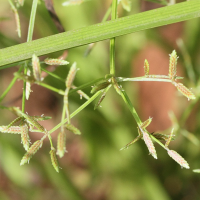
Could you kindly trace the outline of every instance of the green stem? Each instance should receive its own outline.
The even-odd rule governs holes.
[[[40,69],[45,72],[49,75],[65,83],[65,82],[66,81],[57,75],[43,68]]]
[[[142,123],[142,122],[137,113],[130,100],[128,96],[124,90],[122,88],[121,93],[122,94],[120,94],[124,101],[128,107],[133,116],[136,121],[139,127]]]
[[[99,91],[97,92],[87,101],[75,111],[70,115],[70,118],[72,118],[85,108],[87,106],[98,97],[99,93],[100,95],[102,91]],[[49,135],[50,134],[55,131],[59,128],[64,124],[68,122],[68,119],[67,118],[64,120],[52,129],[49,131]]]
[[[111,38],[113,39],[110,39],[110,74],[114,75],[115,77],[115,38]],[[117,16],[117,6],[118,0],[113,0],[112,5],[112,7],[111,20],[115,20]]]
[[[51,148],[54,148],[51,135],[49,133],[48,136],[50,142]]]
[[[13,86],[15,83],[17,79],[17,77],[14,77],[6,89],[3,93],[0,98],[0,102],[4,99],[7,94]],[[23,66],[22,65],[18,71],[19,74],[23,69]]]
[[[41,86],[53,91],[59,94],[63,95],[66,93],[64,91],[51,86],[47,84],[42,82],[37,81],[34,83],[36,83]]]
[[[23,85],[23,89],[22,102],[22,112],[26,111],[25,110],[25,106],[26,96],[26,81],[24,81]],[[27,61],[24,65],[24,75],[28,74],[27,73]]]
[[[73,93],[79,91],[77,90],[82,90],[83,89],[91,86],[100,81],[105,80],[106,82],[107,78],[106,80],[103,76],[102,78],[97,79],[86,83],[80,86],[75,89],[73,89],[69,91],[69,95],[71,95]]]
[[[34,27],[36,12],[37,8],[38,0],[33,0],[31,12],[29,23],[28,33],[27,38],[27,42],[30,42],[32,39]],[[23,88],[22,104],[22,112],[26,111],[25,110],[26,93],[26,81],[24,81]],[[27,66],[28,68],[28,62],[26,61],[24,65],[24,75],[27,75],[27,70],[28,72]]]

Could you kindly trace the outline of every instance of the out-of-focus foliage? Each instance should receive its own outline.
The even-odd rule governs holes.
[[[200,58],[200,20],[199,18],[182,23],[179,35],[182,39],[184,46],[176,45],[177,35],[172,36],[172,42],[167,42],[166,37],[168,29],[157,28],[116,38],[116,76],[129,77],[136,74],[139,69],[144,67],[135,64],[142,52],[148,53],[152,49],[144,50],[149,44],[156,46],[167,55],[176,47],[179,57],[178,73],[183,73],[185,78],[184,82],[194,88],[197,99],[189,104],[175,93],[173,99],[175,111],[177,115],[177,121],[171,117],[173,124],[168,124],[166,133],[170,134],[171,126],[175,127],[176,140],[170,143],[190,164],[190,170],[183,169],[167,155],[166,151],[156,145],[158,159],[156,160],[149,156],[146,146],[140,141],[124,151],[118,150],[138,135],[135,121],[119,96],[111,88],[102,103],[102,107],[94,110],[95,101],[72,120],[83,133],[80,137],[69,132],[67,136],[67,148],[68,152],[62,159],[58,159],[61,167],[59,173],[55,172],[51,164],[49,153],[49,143],[44,141],[44,146],[31,160],[29,165],[20,166],[20,161],[24,153],[19,136],[0,134],[0,199],[40,200],[53,199],[62,200],[66,199],[73,200],[89,199],[94,200],[106,200],[110,199],[121,200],[155,200],[159,199],[166,200],[174,199],[179,200],[200,199],[199,185],[200,181],[199,174],[191,171],[200,168],[199,134],[200,130],[199,96]],[[69,49],[67,60],[71,63],[76,62],[79,69],[75,81],[76,86],[104,76],[109,73],[109,41],[102,41],[97,44],[88,57],[83,57],[87,46]],[[86,1],[78,6],[62,7],[63,0],[54,0],[55,10],[63,26],[66,31],[86,26],[100,22],[112,2],[107,0]],[[18,39],[13,14],[7,0],[1,0],[0,13],[0,49],[26,41],[28,24],[32,1],[26,0],[23,7],[18,8],[22,30],[22,37]],[[35,104],[33,99],[46,94],[41,93],[39,86],[32,88],[33,92],[30,97],[30,103],[26,105],[26,109],[39,115],[43,114],[52,116],[51,124],[46,123],[44,126],[50,129],[58,123],[61,115],[62,97],[52,93],[48,94],[49,98],[42,105],[38,100]],[[37,10],[35,26],[34,39],[59,33],[42,1]],[[123,83],[137,111],[143,116],[144,109],[155,105],[147,101],[147,105],[141,105],[141,94],[139,83]],[[120,4],[118,18],[154,8],[156,4],[137,0],[131,2],[131,12],[126,12]],[[16,68],[12,69],[7,69],[0,71],[0,95],[4,90],[12,78]],[[69,97],[71,112],[79,107],[85,100],[80,100],[76,93]],[[1,109],[0,125],[8,124],[15,117],[9,112]],[[16,88],[10,91],[9,96],[3,103],[8,103],[20,94],[22,86],[17,82]],[[45,81],[55,87],[65,89],[65,84],[47,75]],[[65,79],[69,70],[69,66],[61,66],[56,69],[55,73]],[[34,141],[41,137],[38,132],[29,136]],[[58,52],[47,56],[55,59],[64,52]],[[159,101],[160,96],[153,91],[152,95],[157,95],[157,104],[163,103]],[[52,136],[55,144],[58,132],[54,132]],[[190,70],[196,75],[191,81]],[[90,95],[91,87],[84,91]],[[149,116],[156,118],[156,112],[154,116],[149,112]],[[163,113],[168,121],[167,113]],[[160,59],[155,56],[154,60]],[[153,131],[164,131],[159,129]],[[167,127],[164,121],[163,126]],[[32,97],[34,93],[38,95]],[[158,90],[162,90],[161,86]]]

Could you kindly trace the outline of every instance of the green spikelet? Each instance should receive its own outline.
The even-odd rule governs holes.
[[[10,126],[8,129],[8,126],[0,126],[0,132],[5,133],[17,134],[21,134],[21,130],[20,126]]]
[[[56,151],[54,147],[51,147],[50,155],[52,164],[53,166],[57,173],[58,171],[59,173],[59,167],[56,154]]]
[[[66,87],[70,89],[74,80],[76,73],[78,70],[76,66],[76,63],[73,63],[73,65],[71,67],[66,80]]]
[[[45,64],[50,65],[67,65],[70,63],[68,61],[60,59],[53,59],[47,58],[44,60]]]
[[[28,125],[25,123],[19,127],[21,127],[21,138],[23,146],[24,147],[27,152],[29,148],[29,146],[30,140],[28,132]]]
[[[180,167],[183,167],[187,169],[191,168],[189,166],[189,165],[186,160],[175,151],[173,150],[167,150],[169,156],[173,159],[180,165],[182,166]]]
[[[33,144],[28,150],[23,157],[21,161],[20,165],[24,165],[25,163],[29,162],[29,161],[34,154],[40,149],[38,148],[41,148],[43,144],[43,140],[39,140],[33,143]]]
[[[187,100],[194,99],[196,98],[194,94],[186,87],[181,83],[174,83],[174,84],[178,90],[180,92],[185,96],[189,99]]]
[[[71,124],[66,124],[65,126],[67,130],[71,131],[72,132],[77,135],[80,135],[81,134],[80,130]]]
[[[39,58],[34,54],[33,53],[32,59],[33,73],[34,76],[37,81],[41,81],[41,70]]]
[[[177,67],[177,60],[178,58],[175,50],[174,49],[170,55],[169,68],[169,78],[172,80],[174,80],[176,75]]]
[[[148,125],[149,127],[149,125],[152,121],[153,118],[150,118],[148,119],[144,122],[141,124],[140,128],[143,129],[145,129]]]
[[[66,149],[66,133],[63,131],[58,134],[57,145],[57,156],[58,154],[61,159],[63,157],[65,152],[67,152]]]
[[[149,64],[147,60],[145,58],[144,65],[144,71],[146,76],[149,75]]]

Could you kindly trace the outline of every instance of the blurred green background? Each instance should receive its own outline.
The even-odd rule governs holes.
[[[19,166],[20,161],[25,152],[21,144],[21,138],[17,135],[0,134],[0,200],[28,200],[120,200],[200,200],[200,175],[191,171],[200,167],[199,137],[200,123],[199,101],[200,47],[200,18],[192,20],[123,36],[116,39],[116,75],[122,77],[143,76],[143,60],[148,59],[150,66],[150,74],[168,74],[169,55],[174,48],[178,53],[178,75],[185,76],[183,83],[193,90],[197,97],[196,101],[189,101],[177,92],[171,84],[146,82],[140,83],[122,83],[143,122],[150,116],[154,118],[148,130],[152,132],[170,133],[172,126],[175,127],[176,140],[170,143],[170,148],[178,152],[187,160],[191,167],[189,170],[183,169],[173,160],[169,157],[164,149],[155,144],[158,156],[158,161],[148,155],[148,151],[142,139],[128,149],[120,152],[119,149],[134,139],[137,135],[137,128],[134,119],[120,96],[111,88],[100,108],[94,111],[94,103],[90,105],[71,121],[82,130],[82,136],[76,136],[69,132],[67,134],[67,147],[68,152],[62,159],[58,159],[61,168],[58,174],[53,168],[49,157],[50,146],[47,139],[41,150],[32,158],[29,165]],[[88,46],[69,49],[67,59],[71,65],[75,60],[79,69],[75,81],[77,86],[102,77],[109,73],[109,40],[98,43],[87,58],[83,56]],[[65,31],[100,23],[112,0],[94,0],[88,1],[78,6],[65,7],[61,5],[65,0],[54,0],[55,9]],[[22,39],[17,37],[16,27],[14,17],[7,0],[1,0],[0,13],[0,48],[12,46],[26,41],[28,25],[32,1],[26,0],[24,6],[18,9],[22,28]],[[62,97],[37,85],[33,85],[30,100],[26,102],[26,111],[31,115],[51,115],[53,119],[42,123],[49,130],[60,122],[62,107]],[[57,29],[45,7],[44,1],[38,6],[33,39],[37,39],[58,33]],[[132,1],[131,12],[127,12],[119,5],[118,18],[158,8],[159,4],[138,0]],[[21,106],[22,82],[18,80],[1,105],[8,105]],[[0,71],[0,95],[6,88],[13,77],[13,73],[17,71],[17,66]],[[81,100],[77,94],[72,94],[70,98],[70,111],[72,112],[80,106],[86,100]],[[15,117],[9,112],[1,109],[0,125],[7,125]],[[47,76],[44,81],[57,88],[65,89],[65,84],[51,77]],[[69,66],[56,67],[55,73],[63,78],[67,76]],[[42,137],[41,133],[30,133],[32,142]],[[58,52],[47,56],[53,58],[60,56],[64,52]],[[55,147],[58,130],[52,134]],[[85,92],[89,95],[91,88],[86,88]]]

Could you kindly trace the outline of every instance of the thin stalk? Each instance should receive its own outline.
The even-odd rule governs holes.
[[[103,22],[107,21],[109,16],[111,13],[112,7],[112,3],[107,10],[101,22],[103,23]],[[97,43],[93,43],[89,44],[84,54],[86,56],[88,56],[91,52],[94,47]]]
[[[0,102],[4,99],[7,94],[13,86],[18,78],[16,77],[14,77],[6,89],[3,93],[0,98]],[[18,71],[19,74],[23,69],[23,66],[22,65]]]
[[[70,115],[70,118],[72,118],[85,108],[87,106],[98,97],[99,93],[100,95],[102,91],[99,91],[97,92],[87,101],[81,106]],[[64,124],[68,122],[68,118],[65,119],[60,123],[52,129],[49,131],[49,135],[50,134],[55,131],[59,128]]]
[[[165,79],[153,78],[139,77],[135,77],[137,78],[124,78],[120,79],[122,78],[118,79],[117,77],[117,81],[119,82],[130,81],[150,81],[165,82],[173,82],[173,81],[169,79]]]
[[[110,39],[110,74],[111,74],[115,76],[115,38],[111,38],[113,39]],[[118,0],[113,0],[112,3],[112,7],[111,20],[115,20],[117,17],[117,10]]]
[[[59,94],[63,95],[66,93],[64,91],[51,86],[47,84],[42,82],[37,81],[34,83],[36,83],[41,86],[53,91]]]
[[[75,89],[73,89],[69,91],[69,95],[71,95],[73,93],[78,91],[79,90],[80,90],[90,87],[96,83],[103,80],[108,80],[103,77],[98,79],[97,79],[86,83],[80,86]]]
[[[30,42],[32,39],[34,27],[36,13],[38,2],[38,0],[33,0],[31,12],[29,23],[28,33],[27,38],[27,42]],[[24,81],[23,91],[22,102],[22,112],[26,111],[25,110],[26,93],[26,81]],[[27,70],[28,62],[26,61],[24,65],[24,75],[27,75]]]
[[[134,118],[137,123],[138,127],[139,126],[143,123],[142,122],[137,113],[130,100],[128,96],[124,90],[122,88],[121,93],[122,94],[120,94],[124,101],[128,107]]]
[[[64,103],[63,101],[63,107],[61,121],[62,124],[61,129],[62,133],[64,130],[64,125],[65,123],[64,122],[66,114],[66,107]]]
[[[51,148],[54,148],[51,135],[49,133],[48,136],[50,142]]]
[[[66,81],[57,75],[43,68],[40,69],[45,72],[49,75],[65,83],[65,82]]]

